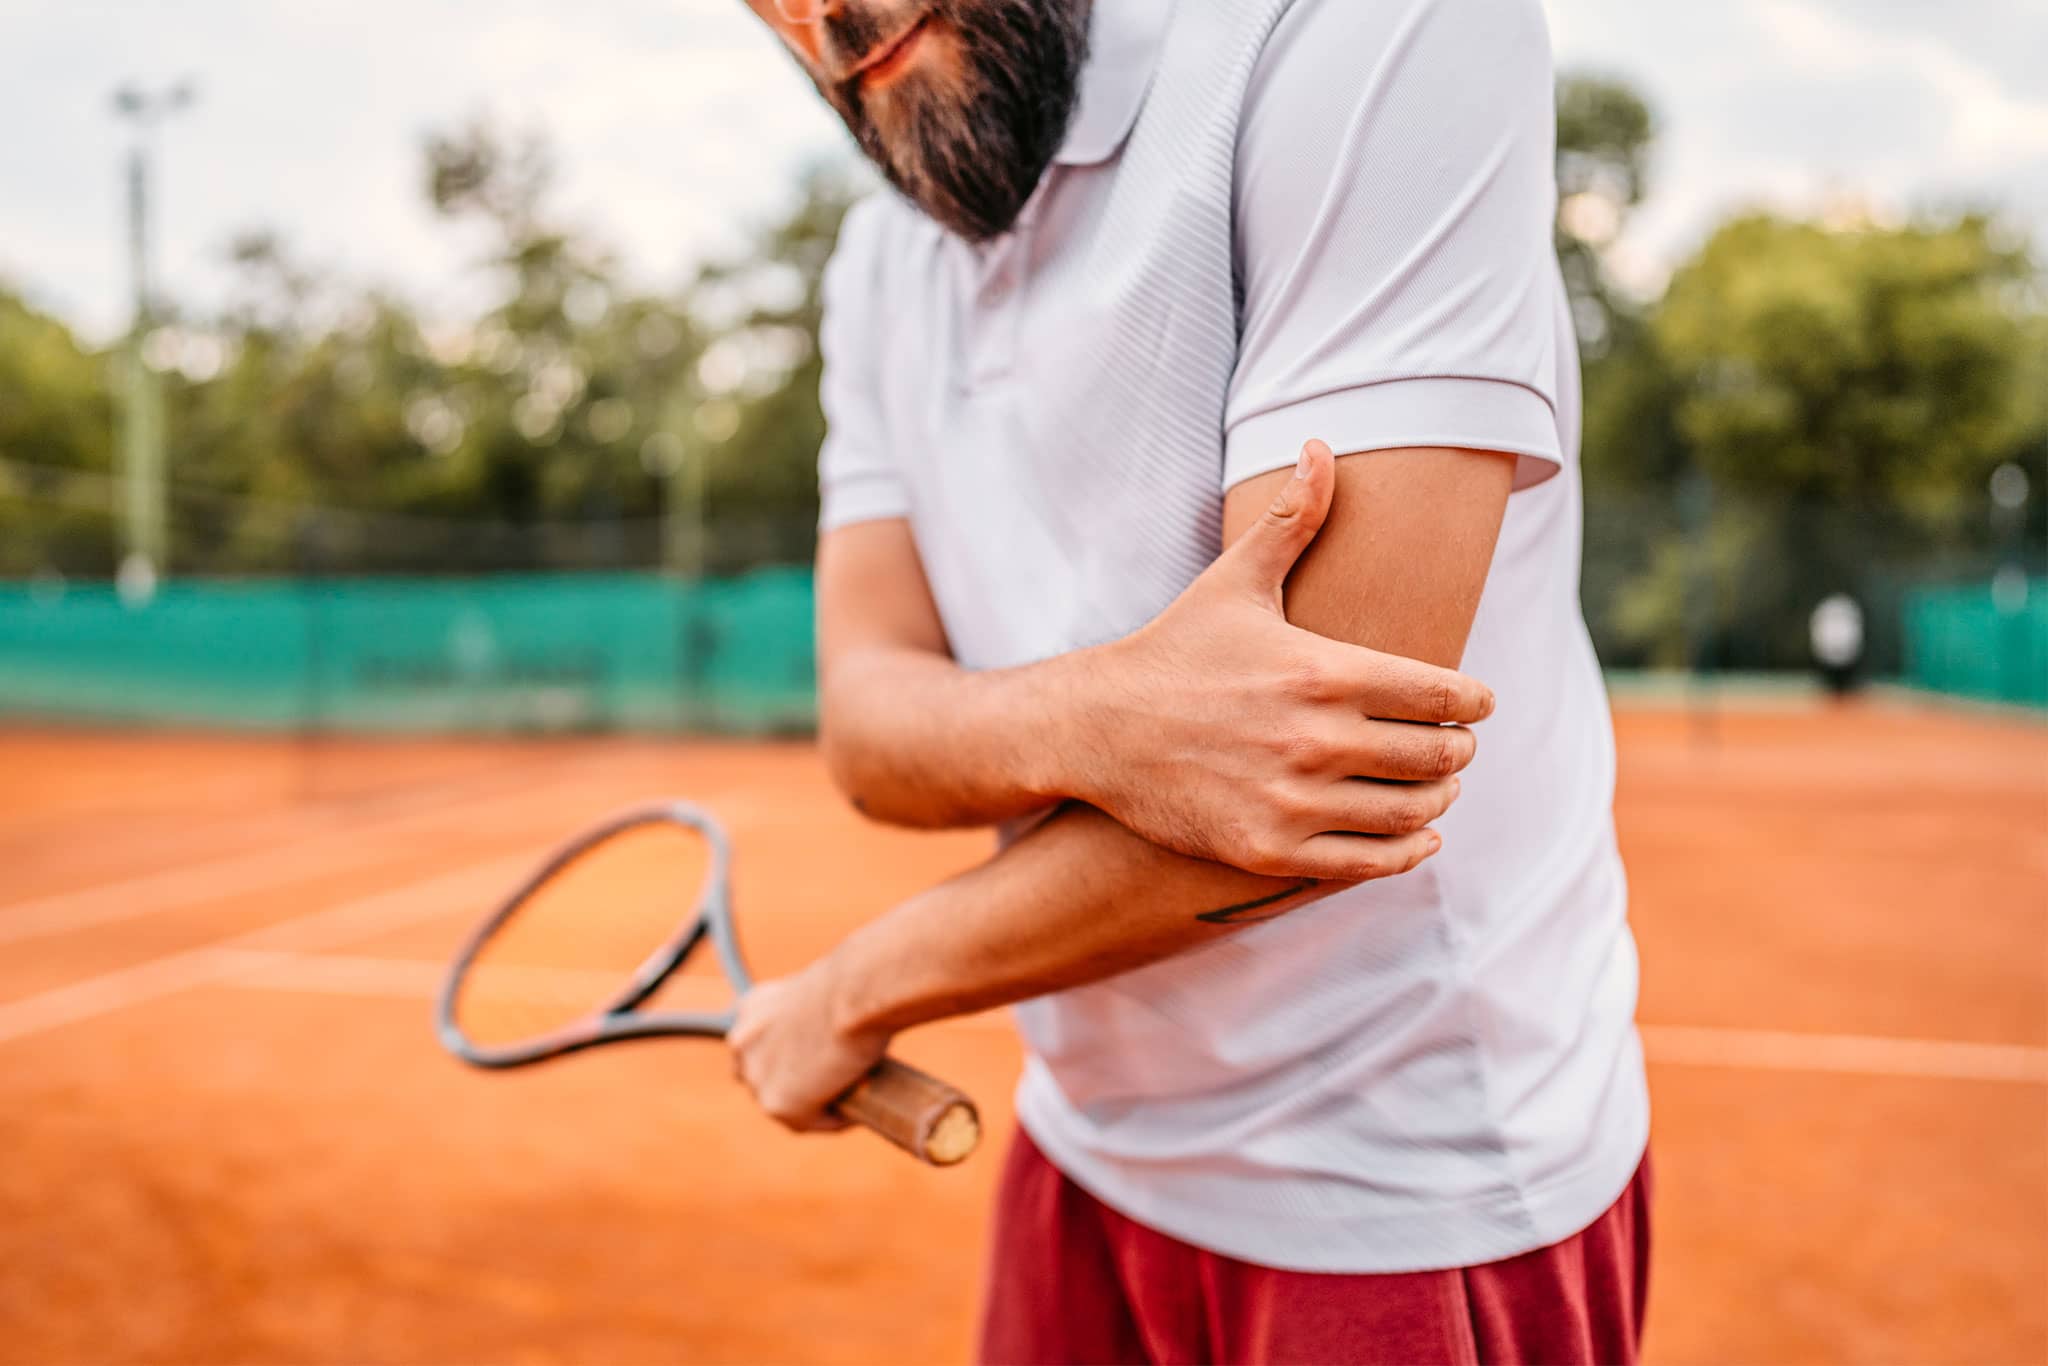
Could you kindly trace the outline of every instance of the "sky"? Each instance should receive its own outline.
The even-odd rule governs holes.
[[[699,260],[731,251],[786,203],[806,162],[854,154],[843,129],[739,0],[0,0],[0,279],[96,339],[119,330],[129,304],[120,170],[128,135],[112,113],[111,92],[126,80],[158,87],[189,76],[200,97],[157,135],[156,273],[164,291],[201,310],[221,296],[226,243],[252,227],[277,230],[301,258],[351,279],[396,289],[432,312],[458,315],[477,298],[479,242],[433,217],[422,191],[420,146],[426,134],[480,117],[549,136],[562,171],[559,202],[572,221],[615,249],[630,278],[651,289],[680,285]],[[1616,248],[1615,266],[1639,290],[1652,291],[1728,212],[1758,204],[1804,213],[1859,200],[1881,217],[1962,205],[1995,205],[2048,245],[2048,0],[1546,0],[1559,66],[1623,76],[1651,99],[1661,127],[1650,200]]]

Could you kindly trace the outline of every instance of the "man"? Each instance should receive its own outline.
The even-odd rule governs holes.
[[[985,1360],[1632,1360],[1644,1297],[1647,1101],[1632,1019],[1637,975],[1611,821],[1612,728],[1578,604],[1577,356],[1551,240],[1552,73],[1536,0],[753,0],[895,188],[853,209],[825,283],[820,619],[824,749],[839,782],[871,817],[915,825],[1002,824],[1000,854],[866,926],[814,967],[751,994],[732,1037],[739,1072],[769,1113],[796,1128],[831,1127],[827,1108],[906,1027],[1012,1002],[1029,1049],[999,1205],[981,1352]]]

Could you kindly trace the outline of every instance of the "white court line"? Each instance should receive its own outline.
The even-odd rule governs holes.
[[[438,830],[457,817],[465,823],[485,818],[494,806],[531,802],[531,791],[512,795],[501,790],[421,813],[396,813],[343,829],[322,829],[288,837],[265,847],[0,906],[0,944],[141,916],[175,911],[199,902],[257,892],[346,871],[392,857],[388,848],[369,852],[365,845],[386,832]],[[330,849],[343,857],[319,857]]]
[[[1848,1073],[1881,1076],[1994,1081],[2048,1084],[2048,1047],[1869,1036],[1821,1034],[1709,1027],[1646,1025],[1640,1028],[1649,1061],[1662,1064]]]
[[[217,942],[0,1005],[0,1044],[228,978],[248,965],[244,951],[306,954],[345,946],[399,927],[458,912],[473,917],[512,888],[532,864],[530,853],[496,858],[405,886],[335,905]]]
[[[446,973],[445,962],[326,954],[315,955],[232,949],[237,962],[226,982],[235,986],[289,992],[427,1000],[436,997]],[[616,995],[627,978],[622,972],[498,964],[491,969],[490,994],[539,1004],[596,1003]],[[721,1010],[731,1003],[732,992],[724,979],[684,974],[663,985],[659,1009]]]
[[[0,907],[0,945],[144,916],[183,910],[201,902],[272,890],[300,881],[315,881],[373,862],[368,856],[332,861],[318,858],[299,841],[250,853],[156,872]],[[381,850],[380,857],[390,858],[390,850]]]
[[[400,854],[375,842],[378,836],[396,833],[411,836],[489,824],[507,812],[535,811],[533,789],[524,786],[513,791],[496,791],[418,813],[408,811],[341,830],[320,831],[267,848],[0,906],[0,945],[189,908],[197,904],[304,883],[389,862]],[[558,797],[583,763],[551,776],[548,786]]]
[[[237,963],[216,984],[293,994],[333,995],[425,1002],[437,999],[446,971],[445,963],[355,956],[236,951]],[[541,1008],[569,1008],[560,1013],[563,1020],[580,1016],[617,994],[626,979],[622,973],[500,965],[492,970],[490,996],[496,1004],[512,1001]],[[733,1006],[734,994],[724,978],[684,975],[665,983],[657,1000],[645,1008],[650,1012],[679,1011],[719,1013]]]
[[[1870,1036],[1815,1034],[1734,1028],[1647,1025],[1640,1027],[1649,1061],[1663,1064],[2048,1084],[2048,1048]],[[233,973],[232,985],[291,992],[432,999],[445,969],[437,963],[364,957],[313,957],[275,953],[249,956],[244,970]],[[531,969],[535,996],[555,997],[562,989],[602,991],[617,980],[612,974]],[[705,978],[685,978],[666,989],[681,992],[688,1008],[719,1009],[726,1003],[724,982]],[[1010,1029],[1002,1012],[989,1012],[946,1024]]]
[[[441,962],[322,953],[439,914],[475,910],[479,898],[501,891],[526,867],[524,858],[501,858],[196,949],[0,1006],[0,1044],[203,985],[389,999],[432,1000],[446,970]],[[2048,1085],[2048,1047],[1712,1027],[1646,1025],[1640,1028],[1649,1062],[1660,1064]],[[554,1000],[563,989],[602,992],[617,980],[615,974],[535,968],[529,973],[535,996]],[[666,987],[678,1008],[723,1009],[730,997],[722,979],[684,977]],[[1010,1030],[1002,1012],[988,1012],[940,1026]]]

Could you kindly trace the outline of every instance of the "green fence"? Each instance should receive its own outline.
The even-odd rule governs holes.
[[[2016,574],[1993,584],[1919,589],[1908,595],[1905,606],[1906,676],[1911,685],[1948,694],[2048,708],[2048,578],[2027,579]]]
[[[815,714],[811,579],[807,570],[792,567],[697,583],[651,574],[539,574],[461,578],[175,581],[141,607],[126,606],[110,584],[0,584],[0,715],[290,730],[415,732],[478,731],[714,730],[757,733],[808,728]],[[2048,578],[1989,585],[1917,589],[1905,596],[1903,681],[1927,690],[2048,708]]]
[[[811,579],[804,569],[783,569],[701,584],[644,574],[536,575],[459,579],[375,579],[172,583],[145,606],[130,608],[109,585],[0,584],[0,713],[75,719],[207,724],[241,728],[391,731],[780,730],[810,725],[815,707]]]

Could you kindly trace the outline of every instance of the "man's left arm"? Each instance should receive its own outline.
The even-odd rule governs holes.
[[[824,1108],[880,1057],[895,1031],[1093,982],[1212,942],[1341,890],[1343,884],[1272,879],[1168,852],[1143,840],[1091,807],[1067,807],[983,865],[910,900],[852,935],[828,956],[794,977],[761,985],[744,1000],[731,1040],[742,1076],[769,1113],[796,1128],[830,1127]],[[1320,535],[1288,583],[1285,606],[1293,624],[1373,648],[1455,667],[1476,611],[1511,485],[1513,457],[1455,449],[1401,449],[1356,455],[1337,462],[1335,501]],[[1241,535],[1291,476],[1282,472],[1245,481],[1226,500],[1226,535]],[[1432,849],[1411,836],[1386,841],[1387,855],[1409,869]],[[1323,838],[1369,840],[1333,831]]]
[[[1543,13],[1538,0],[1411,0],[1383,5],[1299,0],[1271,34],[1242,111],[1233,190],[1242,308],[1238,358],[1224,410],[1226,527],[1236,534],[1258,517],[1303,438],[1320,437],[1346,453],[1328,520],[1286,587],[1288,621],[1360,645],[1456,666],[1486,581],[1510,490],[1544,481],[1572,458],[1557,412],[1575,360],[1560,329],[1561,287],[1552,243],[1554,102]],[[1199,946],[1337,891],[1338,884],[1280,881],[1165,852],[1088,807],[1068,807],[986,864],[890,911],[805,973],[748,997],[733,1037],[743,1075],[770,1112],[797,1126],[825,1123],[821,1107],[859,1076],[897,1030],[1106,978]],[[1414,834],[1386,837],[1395,873],[1434,851]],[[1309,841],[1368,839],[1335,831]]]

